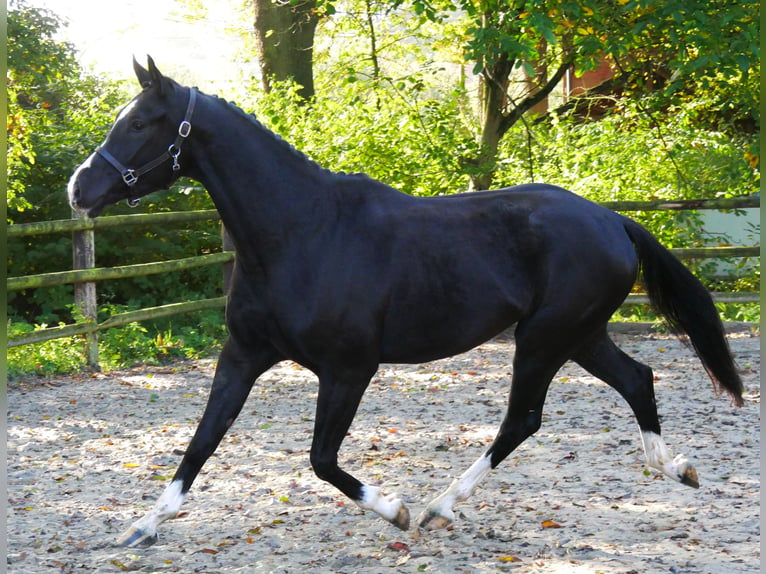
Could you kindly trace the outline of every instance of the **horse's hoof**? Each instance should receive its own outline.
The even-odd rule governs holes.
[[[118,539],[117,544],[124,547],[135,548],[143,548],[150,547],[158,541],[158,536],[156,532],[145,532],[132,526],[128,531],[127,531]]]
[[[406,531],[409,529],[410,523],[410,514],[408,509],[403,505],[402,505],[394,519],[390,521],[392,524],[401,530]]]
[[[433,511],[426,510],[420,515],[418,522],[418,528],[422,530],[437,530],[446,528],[452,524],[453,520],[443,515]]]
[[[698,474],[693,466],[689,465],[685,470],[681,477],[680,482],[685,485],[689,486],[693,488],[699,488]]]

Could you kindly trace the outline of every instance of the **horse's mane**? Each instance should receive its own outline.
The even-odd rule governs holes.
[[[287,151],[313,168],[320,170],[329,174],[340,175],[345,175],[366,176],[360,173],[356,174],[347,174],[343,172],[335,172],[324,167],[311,158],[284,139],[278,134],[266,126],[258,119],[254,113],[247,112],[234,102],[225,99],[216,95],[212,95],[213,99],[223,104],[238,115],[244,118],[261,131],[269,135],[278,146]]]

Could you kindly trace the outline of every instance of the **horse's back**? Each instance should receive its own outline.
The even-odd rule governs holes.
[[[376,204],[377,223],[369,226],[369,242],[385,242],[387,257],[384,265],[369,270],[385,303],[382,324],[384,362],[416,362],[433,358],[431,348],[452,353],[466,350],[547,306],[563,317],[604,298],[612,305],[619,304],[631,287],[637,265],[634,251],[619,215],[558,187],[538,183],[509,188],[431,198],[391,198],[390,208]]]

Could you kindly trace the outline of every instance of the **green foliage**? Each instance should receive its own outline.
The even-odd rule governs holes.
[[[502,60],[507,60],[539,80],[541,62],[569,62],[579,72],[591,69],[606,55],[624,70],[632,70],[635,81],[645,81],[644,86],[652,86],[651,71],[670,70],[672,75],[666,85],[667,94],[682,89],[689,77],[710,78],[720,75],[729,78],[739,78],[752,73],[753,66],[759,65],[759,2],[707,2],[700,0],[679,0],[672,2],[657,0],[514,0],[500,3],[495,0],[411,0],[414,12],[433,21],[443,21],[456,17],[463,18],[466,28],[465,52],[467,60],[474,63],[474,74],[489,70]],[[403,5],[402,0],[393,0],[392,5]]]
[[[723,280],[715,280],[706,282],[706,286],[710,291],[719,292],[739,292],[760,293],[760,269],[754,271],[733,279]],[[752,322],[760,325],[760,302],[753,303],[720,303],[716,305],[723,320],[736,321]]]
[[[194,314],[194,322],[177,318],[133,323],[124,327],[111,329],[101,332],[99,339],[99,355],[102,368],[110,369],[131,366],[137,364],[159,364],[173,360],[205,357],[218,352],[227,335],[227,331],[224,325],[222,311],[211,310]],[[131,310],[127,307],[110,305],[102,308],[102,315],[107,316]]]
[[[615,68],[631,75],[622,93],[613,94],[608,113],[598,121],[568,112],[555,113],[535,123],[525,117],[506,134],[493,165],[496,186],[538,181],[559,184],[596,201],[659,198],[727,197],[755,192],[760,186],[758,24],[753,3],[661,2],[657,0],[495,2],[491,0],[424,0],[363,3],[323,0],[318,9],[330,15],[317,42],[317,95],[307,106],[290,84],[275,86],[268,95],[246,85],[237,97],[244,109],[257,111],[259,119],[324,167],[337,171],[362,172],[415,196],[463,192],[483,167],[472,161],[482,152],[479,101],[471,67],[491,80],[490,68],[506,57],[513,63],[503,113],[523,101],[562,62],[579,73],[595,66],[603,54],[610,54]],[[9,13],[8,218],[14,223],[66,218],[70,215],[64,191],[71,172],[102,141],[116,110],[130,98],[115,85],[84,73],[77,64],[72,46],[55,40],[60,23],[54,14],[13,0]],[[101,334],[101,354],[106,368],[206,355],[226,337],[220,312],[111,329]],[[199,223],[190,228],[159,226],[99,231],[97,239],[97,266],[114,266],[196,255],[220,249],[220,229],[216,223]],[[99,283],[99,300],[108,313],[221,294],[221,269],[209,267],[185,272]],[[65,286],[10,294],[11,336],[43,323],[71,322],[72,288]],[[82,369],[81,340],[72,338],[9,350],[9,367],[14,374],[49,373]],[[8,240],[9,276],[69,269],[72,244],[54,237]],[[700,243],[696,213],[632,213],[669,247],[693,246]],[[213,208],[201,187],[182,181],[174,189],[145,198],[137,212]],[[759,317],[758,305],[720,305],[724,318],[740,320]],[[731,285],[709,285],[714,289],[758,290],[759,276],[750,275]],[[621,315],[645,321],[653,316],[646,306],[621,309]],[[126,205],[110,207],[110,214],[127,213]]]
[[[527,129],[516,128],[509,133],[500,150],[501,158],[495,180],[499,186],[534,180],[560,185],[594,201],[707,198],[739,196],[757,192],[760,180],[759,170],[751,168],[746,152],[753,137],[745,135],[736,136],[700,125],[694,118],[692,104],[677,105],[665,116],[659,133],[654,116],[644,113],[644,108],[626,100],[615,113],[596,121],[583,121],[571,115],[560,117],[553,115],[550,122]],[[668,247],[700,246],[699,219],[693,212],[648,212],[630,215],[645,225]]]
[[[57,16],[44,9],[30,7],[22,0],[13,0],[8,15],[8,103],[9,107],[8,218],[10,223],[66,219],[71,216],[65,189],[72,172],[99,144],[113,121],[114,113],[130,98],[117,85],[87,74],[77,64],[73,46],[55,39],[61,24]],[[185,257],[220,250],[220,226],[213,222],[196,224],[193,230],[163,226],[110,230],[98,234],[97,249],[97,266],[114,266]],[[114,281],[99,286],[102,300],[117,304],[145,306],[158,305],[169,301],[220,295],[221,269],[207,267],[182,273]],[[9,239],[7,266],[9,277],[72,269],[71,243],[57,235],[40,237]],[[71,285],[8,294],[9,315],[16,320],[31,323],[53,323],[73,320],[68,308],[74,294]],[[138,211],[210,209],[213,203],[200,187],[182,181],[170,191],[153,194]],[[109,213],[116,214],[128,212],[126,206],[114,206]]]
[[[322,165],[334,171],[363,172],[400,190],[415,195],[434,195],[452,193],[464,190],[467,184],[466,170],[460,165],[461,152],[475,145],[460,113],[461,94],[455,90],[439,99],[420,98],[422,87],[415,76],[395,83],[385,81],[355,82],[339,86],[330,97],[317,96],[309,107],[302,105],[291,85],[276,85],[268,95],[254,94],[252,105],[257,106],[259,119],[291,143],[299,142],[300,150]],[[331,125],[325,118],[332,118]]]
[[[204,221],[193,224],[163,225],[108,229],[99,232],[96,241],[97,265],[101,267],[136,264],[154,261],[176,259],[220,251],[221,241],[221,226],[217,221]],[[171,302],[215,297],[221,295],[223,270],[216,266],[207,266],[184,271],[103,282],[98,285],[99,301],[136,308],[160,305]],[[188,181],[181,181],[170,190],[155,193],[143,199],[138,209],[131,209],[123,204],[110,207],[110,214],[197,210],[215,208],[203,188]]]
[[[76,63],[73,46],[54,39],[61,22],[48,10],[30,7],[20,0],[13,0],[8,13],[8,165],[7,214],[9,223],[16,223],[69,218],[71,213],[66,197],[66,184],[74,168],[99,143],[112,119],[113,110],[124,98],[115,87],[82,72]],[[71,265],[71,244],[55,238],[8,239],[7,268],[9,276],[24,275],[69,269]],[[56,311],[66,307],[65,301],[71,302],[72,287],[58,287],[39,293],[9,293],[10,316],[23,315],[41,322],[57,322],[61,316]]]
[[[218,353],[227,335],[221,311],[208,311],[196,314],[194,324],[187,324],[183,321],[154,321],[141,324],[135,323],[101,332],[99,336],[99,355],[101,369],[110,370],[145,364],[157,365],[176,360],[202,358]],[[7,354],[8,373],[11,380],[31,376],[48,376],[82,371],[87,365],[84,352],[84,338],[80,336],[52,340],[30,345],[8,349]],[[16,337],[48,326],[8,321],[8,337]],[[107,315],[123,312],[126,308],[107,306],[102,311]]]
[[[9,142],[8,181],[8,216],[11,223],[70,217],[70,213],[64,191],[73,167],[100,142],[117,106],[124,101],[124,96],[115,86],[83,72],[77,64],[73,46],[55,38],[61,24],[57,16],[44,9],[30,7],[21,0],[13,0],[8,13],[8,74],[7,81]]]
[[[473,159],[483,168],[474,179],[475,186],[489,185],[494,170],[498,141],[539,103],[569,70],[578,75],[607,63],[616,77],[614,93],[642,97],[651,92],[663,100],[663,105],[672,104],[678,97],[695,98],[712,92],[722,96],[721,102],[748,99],[748,106],[732,115],[757,117],[755,98],[739,98],[729,85],[754,86],[759,76],[759,3],[704,2],[700,0],[577,0],[512,0],[500,3],[495,0],[411,0],[416,13],[433,21],[460,18],[465,28],[465,61],[473,65],[473,73],[479,76],[482,152]]]
[[[80,370],[86,366],[86,362],[83,343],[77,338],[66,338],[47,341],[32,345],[21,346],[8,349],[6,355],[8,374],[10,379],[26,375],[33,375],[46,376],[63,373],[70,373]],[[25,323],[11,322],[9,319],[7,329],[8,338],[13,338],[46,327],[44,324],[36,326]]]
[[[624,100],[618,112],[596,121],[583,121],[574,115],[552,116],[551,121],[511,131],[502,145],[496,179],[497,186],[539,181],[560,185],[594,201],[665,199],[739,196],[757,191],[761,173],[751,167],[746,152],[754,136],[734,135],[698,124],[695,102],[672,107],[658,132],[655,115],[644,113],[647,105]],[[388,82],[358,80],[327,95],[318,95],[309,107],[303,105],[289,85],[283,85],[264,96],[250,96],[261,120],[326,168],[342,171],[361,171],[412,195],[433,195],[466,191],[471,167],[460,160],[477,149],[464,115],[466,93],[454,89],[439,99],[423,97],[416,75],[395,89]],[[669,247],[700,246],[699,219],[694,212],[651,212],[633,214]],[[334,118],[331,126],[324,118]]]

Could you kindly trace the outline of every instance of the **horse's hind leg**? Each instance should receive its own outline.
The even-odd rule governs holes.
[[[446,491],[432,501],[418,518],[419,527],[428,530],[443,528],[451,524],[454,519],[453,507],[470,496],[483,478],[525,440],[540,428],[545,397],[552,378],[572,353],[575,337],[556,340],[556,331],[561,332],[560,326],[546,329],[538,322],[533,328],[520,324],[516,332],[516,347],[510,396],[506,415],[496,437],[486,453],[448,487]]]
[[[166,488],[151,511],[134,523],[118,540],[118,544],[131,547],[152,545],[157,539],[157,526],[164,521],[175,517],[187,492],[205,462],[216,449],[224,435],[238,415],[256,378],[277,362],[277,355],[268,345],[255,349],[242,349],[230,338],[221,352],[206,408],[202,418],[170,485]]]
[[[653,374],[651,369],[631,358],[617,347],[604,330],[592,343],[583,348],[575,355],[574,360],[592,374],[616,389],[626,400],[635,414],[640,430],[648,465],[683,484],[697,488],[699,485],[696,471],[683,455],[673,456],[662,440],[653,387]]]

